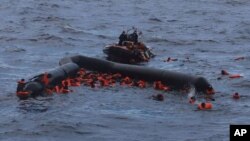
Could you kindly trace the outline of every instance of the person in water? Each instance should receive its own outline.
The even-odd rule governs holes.
[[[119,45],[122,46],[123,42],[127,40],[127,35],[124,30],[119,37]]]
[[[152,95],[152,99],[158,101],[164,101],[164,95],[162,94],[158,94],[156,95]]]
[[[18,92],[23,91],[23,90],[25,86],[25,79],[20,79],[22,80],[18,81],[18,84],[16,92]]]

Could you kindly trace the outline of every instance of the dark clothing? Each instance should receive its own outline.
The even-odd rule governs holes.
[[[16,92],[23,91],[24,87],[25,87],[25,83],[23,82],[18,82],[18,84]]]
[[[119,45],[121,46],[123,42],[127,40],[127,36],[125,32],[123,32],[119,37]]]
[[[136,45],[138,42],[138,34],[135,32],[131,34],[129,34],[129,40],[135,43]]]
[[[130,35],[132,41],[136,44],[138,43],[138,34],[135,32]]]

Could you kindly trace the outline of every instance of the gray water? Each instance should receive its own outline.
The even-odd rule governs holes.
[[[62,141],[73,140],[108,141],[112,140],[119,141],[176,141],[200,141],[229,140],[229,124],[250,124],[249,100],[250,82],[250,13],[250,1],[246,0],[167,0],[150,1],[144,0],[139,1],[133,0],[74,0],[70,1],[62,0],[0,0],[0,80],[0,140],[9,141]],[[164,102],[158,102],[148,98],[153,94],[162,93],[151,88],[141,89],[118,86],[109,88],[95,88],[83,87],[75,88],[73,93],[66,95],[56,95],[23,101],[19,101],[15,95],[16,83],[20,78],[27,78],[31,76],[58,66],[58,62],[62,57],[78,54],[101,58],[105,58],[102,50],[105,45],[116,42],[120,32],[133,26],[138,27],[143,33],[142,40],[153,49],[157,56],[145,65],[152,67],[176,71],[194,75],[200,75],[206,77],[216,90],[215,99],[213,103],[214,108],[210,111],[198,111],[196,106],[188,103],[187,95],[175,92],[164,93],[166,98]],[[228,70],[229,72],[242,74],[243,78],[231,80],[224,76],[221,80],[217,80],[222,69]],[[168,57],[177,58],[179,61],[166,63],[162,61]],[[239,92],[241,99],[233,100],[231,95],[235,92]],[[242,56],[246,59],[235,61],[234,59]],[[190,61],[185,61],[188,56]]]

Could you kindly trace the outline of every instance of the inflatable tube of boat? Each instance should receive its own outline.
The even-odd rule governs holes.
[[[48,85],[53,87],[59,84],[64,80],[69,77],[74,77],[79,68],[83,68],[89,70],[108,73],[120,73],[125,76],[129,76],[135,78],[143,80],[152,81],[161,81],[174,88],[183,88],[187,86],[194,86],[198,92],[208,93],[207,92],[208,89],[212,90],[212,87],[205,78],[193,76],[181,73],[158,69],[141,66],[139,66],[124,64],[116,63],[100,59],[93,58],[79,55],[75,56],[62,58],[59,62],[60,66],[52,70],[47,72],[50,76]],[[19,97],[20,99],[24,99],[31,96],[35,96],[40,94],[45,90],[44,86],[41,81],[43,74],[40,74],[30,79],[25,85],[24,90],[30,94],[26,97]]]
[[[73,63],[62,64],[61,66],[47,72],[50,76],[49,80],[49,84],[48,85],[52,87],[57,85],[61,83],[64,80],[69,77],[71,77],[75,76],[77,71],[79,70],[79,66],[77,64]],[[43,75],[44,74],[39,74],[32,78],[25,84],[24,91],[30,92],[29,95],[26,95],[19,98],[22,99],[27,99],[25,98],[36,96],[40,94],[44,91],[44,84],[41,83],[41,79]]]
[[[138,66],[125,64],[116,63],[100,59],[88,57],[80,55],[76,55],[78,56],[66,57],[60,60],[59,64],[62,65],[69,63],[74,63],[78,65],[79,67],[94,71],[109,73],[120,73],[127,76],[144,80],[151,81],[161,81],[175,88],[183,88],[187,86],[194,86],[198,92],[208,93],[207,92],[207,90],[212,89],[212,87],[205,78],[201,77],[193,76],[181,73],[175,72],[159,69],[151,68],[142,66]]]

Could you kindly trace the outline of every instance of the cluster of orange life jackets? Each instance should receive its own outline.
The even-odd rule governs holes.
[[[45,92],[45,93],[49,94],[56,93],[61,93],[65,94],[66,93],[73,92],[73,90],[70,90],[69,87],[74,86],[79,86],[83,85],[88,86],[92,88],[99,87],[105,87],[114,86],[118,83],[123,86],[133,86],[141,88],[145,88],[149,85],[146,81],[142,80],[136,80],[131,78],[127,76],[122,76],[121,74],[117,73],[106,73],[88,72],[81,68],[77,73],[76,77],[72,78],[68,78],[64,80],[59,84],[51,88],[47,87],[46,87]],[[153,85],[153,87],[157,90],[169,91],[170,89],[171,88],[164,84],[160,81],[155,81]],[[48,85],[48,78],[46,73],[44,73],[44,75],[41,80],[44,84],[46,86]]]

